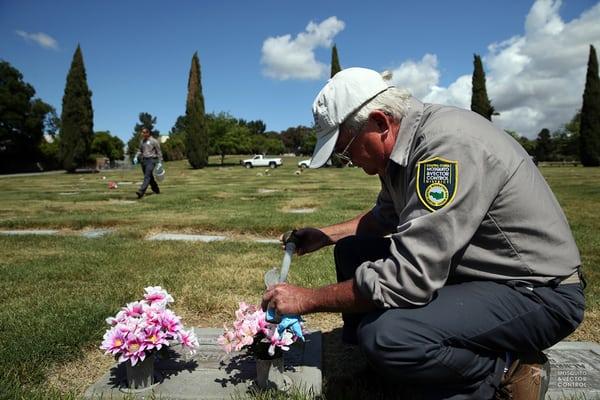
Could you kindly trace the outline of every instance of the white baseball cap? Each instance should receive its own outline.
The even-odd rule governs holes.
[[[310,168],[318,168],[325,164],[331,156],[339,134],[339,125],[350,115],[374,97],[393,86],[383,78],[381,74],[373,70],[355,67],[342,70],[329,80],[316,97],[312,108],[316,131],[317,141],[310,164]]]

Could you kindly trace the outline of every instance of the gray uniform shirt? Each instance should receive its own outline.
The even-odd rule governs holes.
[[[153,137],[150,137],[146,140],[143,139],[141,140],[138,152],[136,156],[139,158],[140,156],[146,158],[157,158],[161,161],[163,160],[162,151],[161,153],[160,145],[159,141]]]
[[[399,133],[385,176],[380,178],[382,187],[373,212],[379,222],[396,230],[391,236],[391,258],[362,263],[356,271],[355,277],[361,293],[381,307],[403,307],[427,304],[437,290],[449,279],[479,279],[500,281],[517,280],[543,284],[557,277],[566,277],[572,274],[580,264],[580,256],[565,216],[551,190],[525,150],[510,136],[476,113],[456,108],[422,103],[412,97],[408,114],[402,121]]]

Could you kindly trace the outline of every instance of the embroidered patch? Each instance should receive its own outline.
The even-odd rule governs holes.
[[[418,196],[421,201],[429,210],[434,211],[441,209],[452,202],[456,193],[458,177],[458,162],[444,159],[440,157],[435,157],[417,163],[417,174],[416,187]]]

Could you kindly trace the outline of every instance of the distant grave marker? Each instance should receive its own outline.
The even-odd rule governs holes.
[[[59,230],[46,230],[40,229],[38,230],[10,230],[0,231],[0,234],[5,235],[13,236],[22,235],[54,235],[58,234]]]
[[[112,229],[91,229],[93,230],[88,230],[81,232],[81,236],[88,238],[99,238],[112,233],[115,231]]]
[[[149,237],[148,240],[169,240],[192,241],[209,242],[226,240],[226,236],[208,235],[180,234],[173,233],[159,233]]]
[[[300,214],[305,213],[312,213],[316,211],[316,208],[296,208],[292,209],[288,209],[287,212],[290,213],[296,213]]]

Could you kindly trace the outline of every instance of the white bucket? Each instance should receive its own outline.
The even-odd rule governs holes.
[[[165,176],[165,170],[161,163],[159,163],[155,168],[154,173],[156,180],[161,181],[163,181]]]

